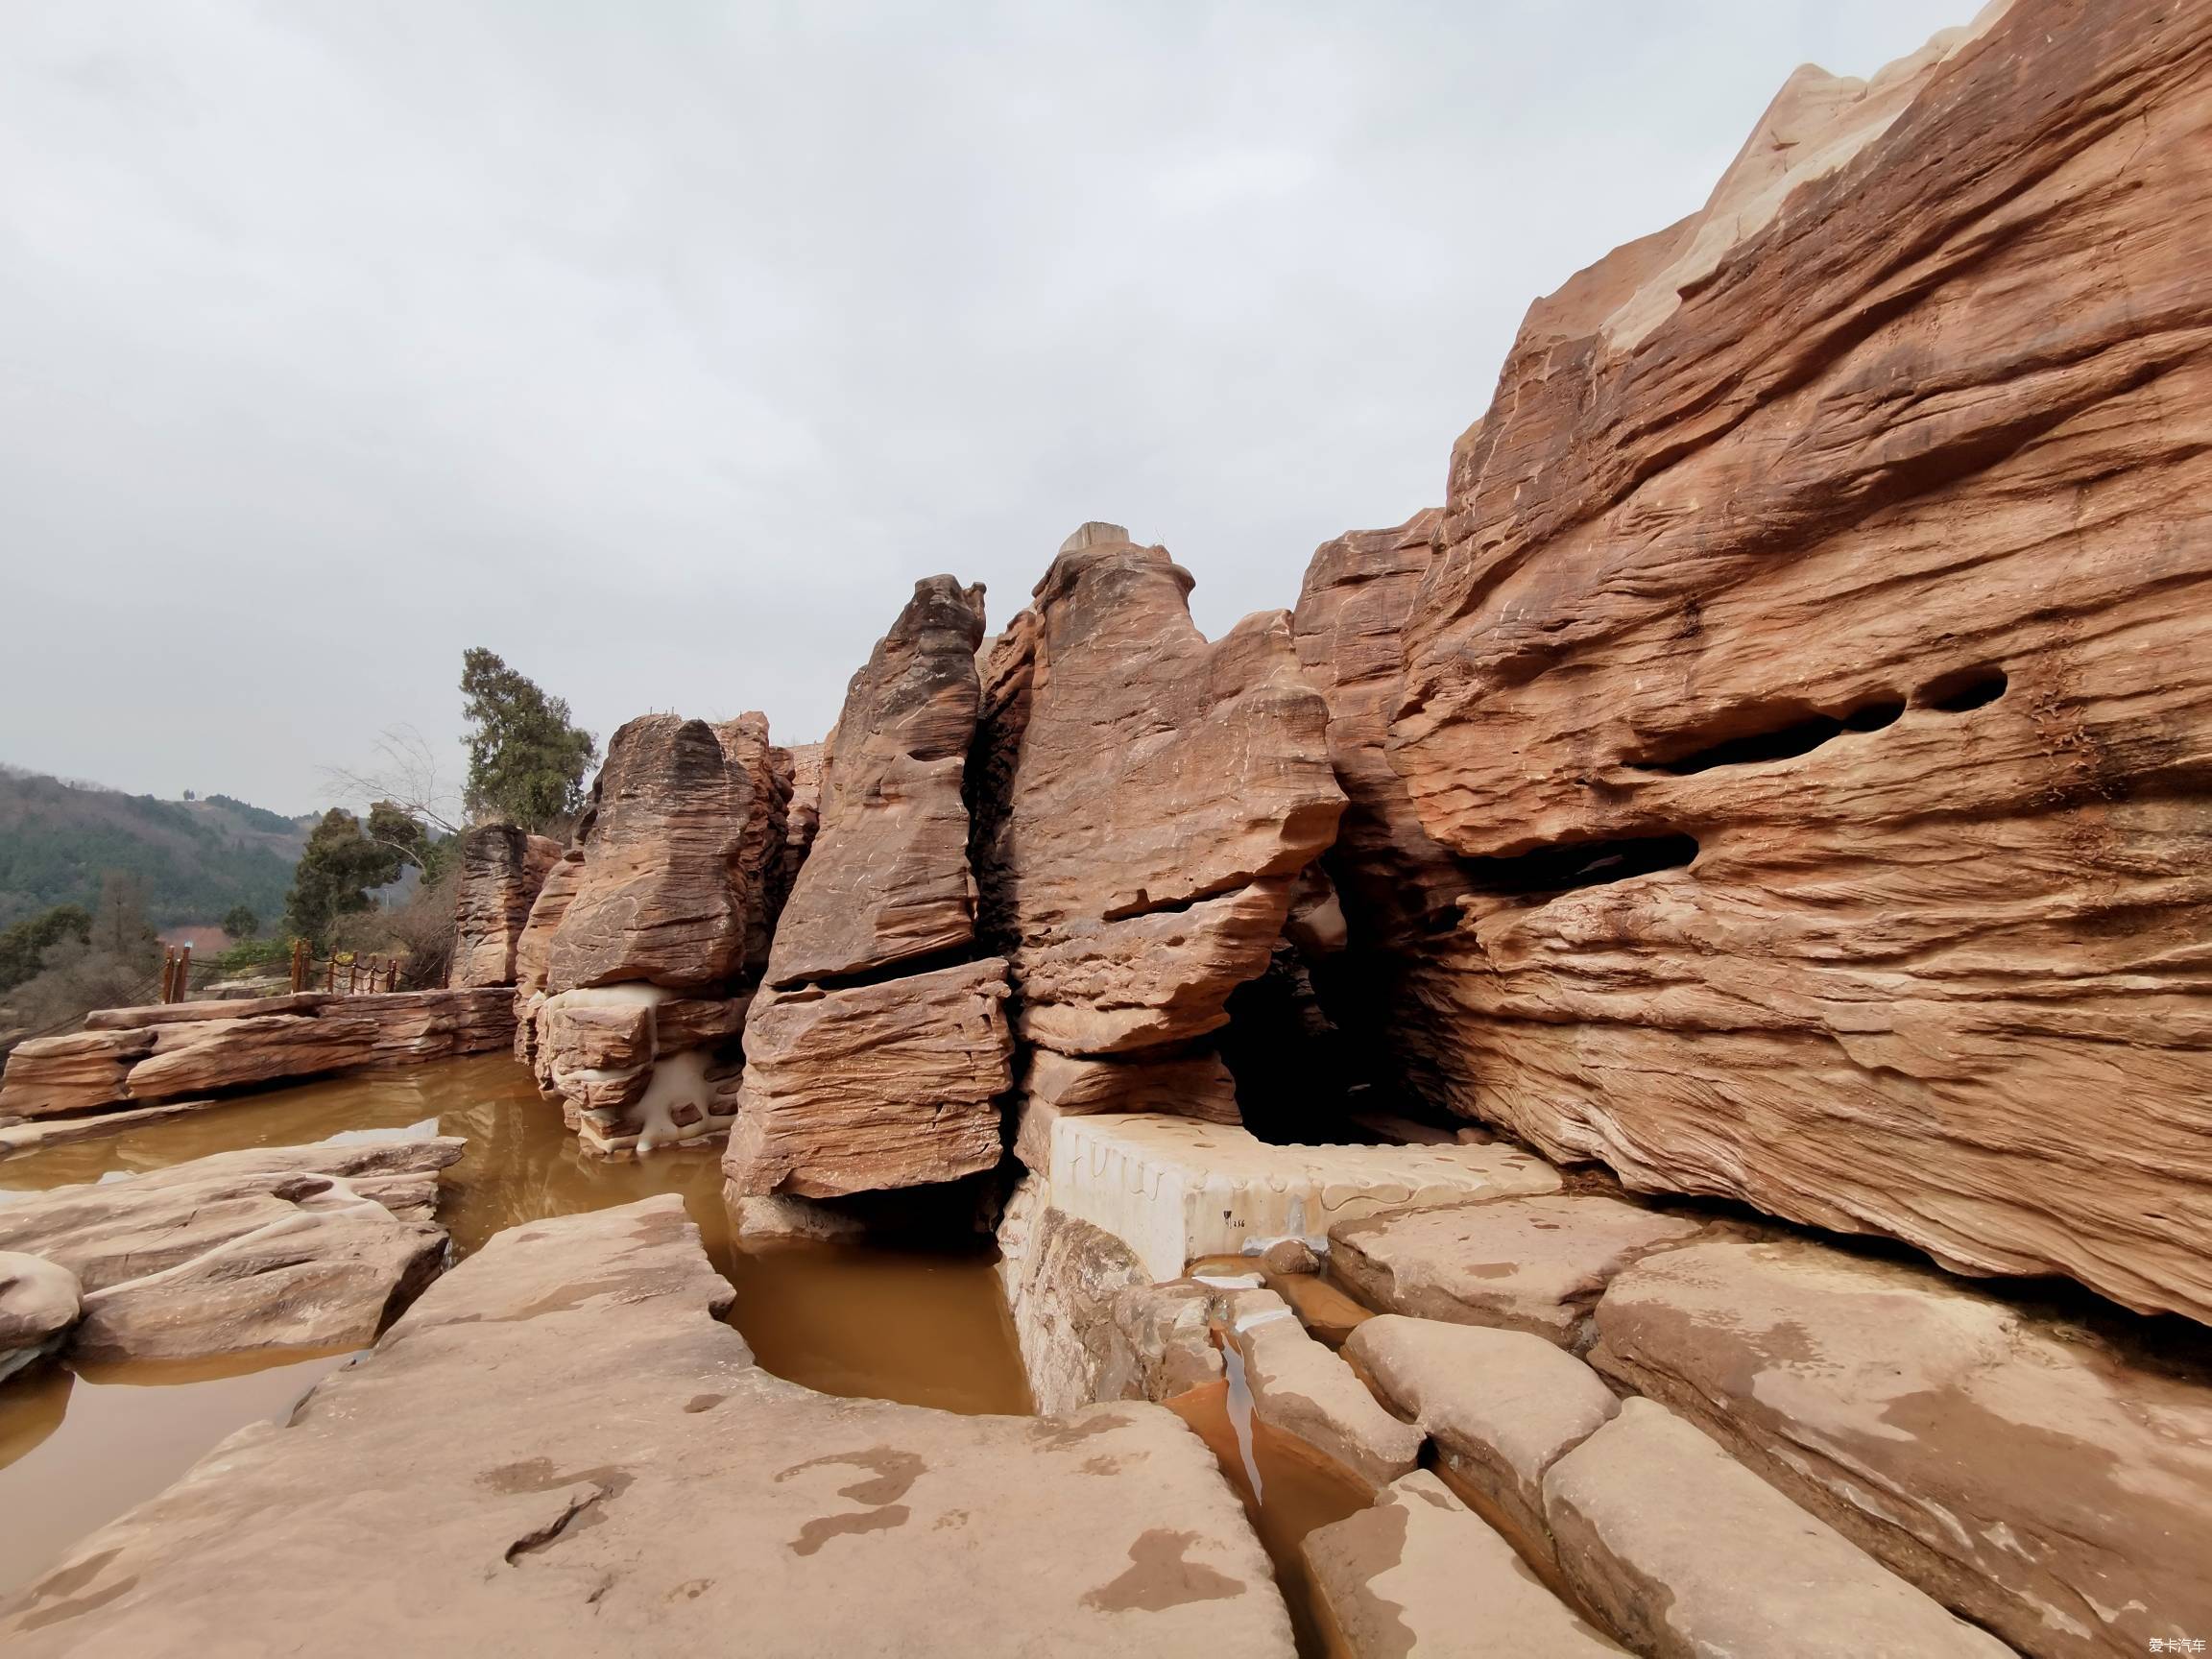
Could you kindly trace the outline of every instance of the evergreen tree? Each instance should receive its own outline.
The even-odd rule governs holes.
[[[224,933],[234,943],[255,938],[260,930],[260,919],[250,905],[241,903],[232,906],[223,917],[221,925]]]
[[[365,834],[360,819],[339,807],[329,809],[314,830],[299,862],[286,902],[285,926],[291,933],[309,939],[319,950],[327,944],[332,924],[341,916],[370,909],[369,890],[396,881],[408,860],[402,850]]]
[[[503,819],[537,832],[579,811],[584,804],[585,780],[597,757],[594,736],[571,724],[569,707],[564,698],[552,697],[486,648],[466,650],[461,685],[470,730],[468,739],[469,761],[463,801],[473,819]]]

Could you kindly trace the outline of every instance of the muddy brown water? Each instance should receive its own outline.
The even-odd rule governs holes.
[[[732,1316],[767,1370],[828,1393],[890,1399],[970,1413],[1024,1413],[1031,1408],[1010,1321],[987,1249],[932,1251],[805,1243],[733,1249],[720,1194],[719,1148],[668,1148],[632,1164],[587,1159],[520,1067],[496,1054],[269,1091],[104,1141],[76,1143],[0,1162],[0,1194],[87,1182],[254,1145],[291,1145],[407,1129],[467,1137],[468,1153],[444,1174],[440,1218],[464,1257],[504,1228],[545,1217],[605,1208],[664,1191],[681,1192],[714,1262],[737,1289]],[[282,1416],[348,1355],[288,1353],[195,1363],[35,1369],[0,1383],[0,1593],[28,1580],[83,1535],[161,1490],[227,1435],[249,1423]]]

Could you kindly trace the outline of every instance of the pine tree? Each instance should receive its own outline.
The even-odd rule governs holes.
[[[572,725],[568,703],[551,696],[487,648],[467,649],[460,686],[465,696],[465,714],[471,726],[468,740],[469,759],[464,798],[467,811],[475,819],[502,819],[539,832],[578,812],[584,804],[586,777],[597,757],[594,735]]]

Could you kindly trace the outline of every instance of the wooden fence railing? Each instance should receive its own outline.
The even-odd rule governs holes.
[[[336,952],[325,962],[316,962],[307,940],[297,939],[292,942],[289,961],[290,988],[294,993],[317,989],[341,995],[395,992],[401,965],[398,958],[349,951]],[[165,1004],[195,999],[193,981],[195,965],[190,944],[165,948],[158,984],[157,1000]],[[196,966],[214,972],[205,962]],[[203,974],[203,993],[207,982]]]

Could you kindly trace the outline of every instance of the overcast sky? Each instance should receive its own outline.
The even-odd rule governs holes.
[[[383,728],[419,727],[458,781],[460,653],[483,643],[560,694],[599,735],[648,709],[718,718],[761,707],[783,740],[815,738],[916,577],[944,569],[988,584],[994,627],[1020,605],[1067,531],[1098,517],[1167,544],[1196,577],[1195,616],[1214,636],[1248,610],[1290,605],[1314,544],[1345,529],[1389,524],[1440,498],[1450,443],[1482,409],[1526,304],[1613,247],[1694,209],[1790,70],[1803,60],[1861,76],[1973,12],[1972,0],[1438,0],[1432,4],[830,5],[553,0],[0,0],[0,760],[165,796],[220,790],[291,813],[325,804],[325,766],[368,764]]]

